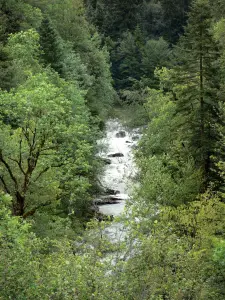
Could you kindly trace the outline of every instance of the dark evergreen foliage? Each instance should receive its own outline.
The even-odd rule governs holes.
[[[41,56],[44,61],[45,65],[49,65],[57,72],[61,75],[62,75],[63,62],[63,51],[61,39],[53,25],[49,17],[45,17],[42,22],[39,30],[40,34],[40,44],[42,52]]]
[[[183,32],[183,28],[186,23],[187,19],[187,13],[192,0],[160,0],[161,5],[162,9],[163,19],[163,26],[164,24],[163,34],[164,38],[170,42],[170,43],[174,43],[178,41],[179,37],[181,36]]]
[[[88,16],[104,35],[116,39],[121,37],[122,33],[128,30],[134,30],[137,24],[137,9],[142,2],[142,0],[127,0],[123,1],[115,0],[86,0],[87,9]]]
[[[194,2],[190,12],[188,24],[186,28],[185,33],[177,47],[177,60],[182,65],[177,67],[176,80],[181,84],[186,85],[186,88],[177,101],[177,112],[184,115],[183,124],[189,134],[188,138],[193,154],[196,159],[196,166],[202,168],[205,178],[205,189],[210,182],[214,182],[217,188],[217,184],[223,184],[219,179],[219,173],[216,166],[217,162],[224,159],[224,151],[221,145],[222,136],[220,130],[220,125],[224,125],[219,96],[219,92],[220,72],[218,59],[219,55],[218,48],[212,36],[210,30],[212,19],[210,4],[206,1],[205,3]]]

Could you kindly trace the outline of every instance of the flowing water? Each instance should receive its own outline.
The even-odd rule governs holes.
[[[100,148],[103,149],[99,152],[99,156],[107,162],[103,173],[99,179],[104,189],[111,192],[106,196],[100,196],[97,202],[102,204],[99,205],[99,211],[103,214],[113,216],[120,216],[124,211],[126,200],[129,199],[129,195],[132,191],[132,179],[135,175],[135,167],[133,157],[133,151],[140,137],[139,129],[128,130],[117,120],[109,120],[106,125],[106,137],[99,141]],[[111,226],[110,226],[105,229],[105,233],[113,240],[113,239],[117,241],[123,237],[125,230],[122,223],[112,222]],[[108,199],[113,199],[114,204],[107,204]]]
[[[118,216],[124,211],[125,201],[129,198],[129,194],[132,189],[132,179],[135,174],[135,169],[132,150],[136,145],[140,135],[136,130],[129,131],[121,125],[121,123],[117,120],[109,120],[106,125],[106,137],[99,142],[102,149],[99,154],[103,159],[107,160],[107,163],[103,175],[99,178],[101,183],[106,190],[110,190],[113,194],[107,196],[112,198],[115,199],[116,204],[100,205],[99,207],[101,213],[108,215]]]

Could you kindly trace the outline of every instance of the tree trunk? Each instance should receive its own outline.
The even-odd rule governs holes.
[[[17,190],[16,195],[16,202],[14,210],[15,215],[18,216],[23,216],[25,209],[25,196],[22,196]]]

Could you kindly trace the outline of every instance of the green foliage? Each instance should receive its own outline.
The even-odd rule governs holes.
[[[189,201],[194,200],[200,189],[201,177],[201,172],[195,169],[194,161],[192,156],[182,143],[182,133],[178,129],[180,118],[175,116],[176,106],[172,99],[171,93],[164,94],[160,91],[150,90],[148,100],[146,107],[149,114],[150,122],[140,143],[136,161],[140,169],[140,180],[142,188],[138,192],[140,199],[146,199],[140,204],[148,207],[150,202],[166,205],[172,205],[176,206]]]
[[[102,260],[104,251],[113,251],[113,245],[105,238],[101,236],[105,225],[94,221],[90,224],[90,229],[95,231],[95,235],[91,237],[86,236],[87,243],[82,246],[76,246],[77,242],[73,242],[73,246],[66,236],[62,237],[60,241],[51,240],[48,238],[42,240],[30,231],[30,225],[24,221],[17,217],[12,217],[7,207],[10,206],[10,197],[1,193],[0,198],[0,215],[1,219],[0,238],[0,295],[1,299],[47,299],[51,298],[58,299],[90,299],[94,297],[102,300],[111,298],[116,299],[126,299],[117,288],[117,282],[116,277],[121,276],[121,262],[120,267],[113,267],[110,260]],[[110,267],[115,277],[106,273]]]
[[[33,29],[29,29],[28,31],[22,31],[9,37],[8,42],[5,48],[7,52],[9,57],[12,59],[14,68],[15,68],[17,75],[13,75],[17,78],[17,83],[23,82],[27,76],[32,72],[36,72],[40,70],[39,61],[40,52],[39,37],[38,33]]]
[[[8,36],[8,34],[15,33],[21,30],[27,30],[31,28],[36,28],[40,25],[42,17],[41,12],[38,8],[35,8],[21,0],[17,1],[18,0],[1,0],[0,5],[1,17],[0,38],[1,42],[5,42]]]
[[[109,36],[114,39],[120,37],[122,33],[128,30],[132,30],[136,27],[137,21],[137,10],[138,6],[142,3],[142,0],[132,0],[130,1],[126,0],[121,2],[117,0],[112,1],[106,0],[95,0],[97,1],[90,0],[86,0],[87,9],[88,15],[91,20],[100,30],[105,36]]]
[[[93,160],[96,131],[94,125],[90,131],[90,116],[84,100],[76,84],[68,83],[61,79],[53,71],[43,69],[39,62],[40,53],[39,36],[33,29],[26,32],[21,32],[10,36],[9,41],[6,48],[11,57],[13,65],[17,72],[19,86],[15,90],[1,93],[1,184],[4,190],[13,196],[14,214],[26,217],[32,215],[38,210],[47,207],[56,208],[61,201],[61,208],[66,215],[73,214],[77,217],[83,217],[87,212],[91,199],[89,195],[91,184],[95,179],[91,168],[97,163]]]
[[[215,248],[213,257],[215,262],[216,262],[223,267],[225,263],[225,241],[221,239],[217,239],[215,243]]]
[[[51,67],[57,72],[61,75],[62,74],[63,48],[60,42],[61,42],[60,38],[51,23],[50,19],[46,17],[42,21],[42,23],[39,30],[40,34],[40,47],[42,51],[42,58],[47,66],[49,63]]]
[[[140,77],[141,56],[139,38],[130,32],[126,32],[122,37],[120,44],[116,52],[116,60],[118,61],[119,65],[118,70],[119,74],[119,78],[118,78],[116,83],[117,87],[121,89],[130,88],[135,80],[140,80]]]
[[[224,210],[223,193],[214,193],[221,187],[219,183],[223,181],[224,172],[223,157],[223,119],[224,109],[219,97],[223,95],[223,81],[220,81],[218,59],[219,55],[218,46],[212,34],[212,17],[209,1],[194,1],[189,17],[189,22],[175,52],[177,61],[176,66],[170,69],[163,68],[154,72],[159,81],[160,90],[149,89],[145,107],[149,116],[149,124],[140,142],[136,155],[136,163],[139,168],[138,180],[140,185],[136,189],[128,209],[131,213],[134,220],[130,222],[133,229],[133,235],[137,245],[136,254],[125,265],[125,281],[133,283],[127,287],[128,293],[127,299],[223,299],[225,290],[223,285],[224,277],[223,265],[224,261]],[[220,43],[220,49],[223,53],[223,22],[221,19],[214,28],[214,35]],[[214,192],[206,190],[207,185],[211,187]],[[223,70],[223,59],[220,64]],[[204,190],[206,194],[199,194]]]
[[[157,88],[158,82],[156,77],[155,79],[154,72],[157,67],[158,68],[165,67],[169,65],[171,58],[171,51],[166,41],[164,41],[162,37],[158,40],[151,40],[147,41],[142,51],[142,71],[143,76],[142,81],[144,81],[145,85],[148,86]]]
[[[171,90],[176,101],[176,113],[183,117],[180,126],[183,132],[183,143],[188,145],[196,163],[197,167],[201,168],[204,174],[204,185],[203,189],[208,185],[210,181],[213,181],[216,187],[222,184],[213,156],[216,156],[218,160],[223,160],[223,150],[221,146],[222,137],[219,126],[223,124],[222,113],[219,96],[219,79],[220,81],[217,45],[211,33],[212,18],[208,1],[195,1],[189,16],[189,21],[184,34],[177,48],[177,58],[181,62],[172,70],[167,72],[166,76],[163,80],[165,88]]]
[[[169,60],[167,47],[163,41],[162,36],[169,44],[177,42],[179,36],[182,32],[187,19],[187,13],[190,2],[189,0],[181,1],[148,0],[128,1],[117,1],[99,0],[95,1],[91,0],[86,0],[87,14],[89,20],[96,25],[99,30],[103,35],[106,42],[111,39],[110,45],[111,49],[112,73],[116,89],[124,100],[123,90],[138,89],[132,85],[143,76],[145,86],[156,87],[157,81],[154,77],[154,66],[166,66]],[[145,49],[143,54],[142,48],[146,44]]]
[[[85,97],[88,106],[93,115],[98,115],[103,119],[107,116],[107,112],[110,108],[116,98],[116,94],[112,86],[112,80],[109,65],[109,55],[106,47],[102,46],[102,42],[94,27],[90,26],[85,18],[84,9],[81,1],[71,1],[73,0],[47,2],[43,0],[39,3],[34,2],[46,13],[51,16],[52,24],[51,30],[45,26],[45,35],[42,28],[42,32],[45,36],[45,45],[54,46],[54,50],[49,48],[45,52],[46,60],[56,65],[55,67],[62,77],[73,79],[78,77],[80,82],[86,93]],[[76,64],[74,71],[70,68]],[[57,32],[63,41],[58,38],[56,32]],[[74,74],[77,69],[81,73]],[[67,71],[67,64],[71,64],[70,65]],[[71,57],[74,61],[68,61]]]
[[[10,0],[11,1],[2,0],[0,3],[0,40],[0,88],[8,90],[12,87],[15,87],[18,83],[17,69],[15,65],[12,64],[12,60],[11,55],[5,47],[4,47],[10,34],[18,32],[22,30],[27,30],[33,28],[34,31],[40,24],[42,19],[42,15],[40,10],[31,6],[23,1],[19,0],[20,1]]]
[[[91,147],[87,135],[89,129],[87,124],[88,120],[88,114],[85,119],[84,105],[82,98],[76,90],[62,82],[59,87],[52,84],[46,73],[41,73],[29,78],[24,85],[18,88],[16,92],[6,93],[2,93],[1,98],[1,104],[4,120],[6,115],[8,120],[16,120],[16,129],[2,122],[1,127],[1,151],[2,183],[5,190],[13,196],[14,200],[14,210],[16,215],[25,215],[39,207],[48,205],[55,201],[60,194],[59,185],[63,177],[59,174],[64,174],[64,180],[69,180],[72,175],[88,172],[90,167],[86,160],[91,154]],[[79,180],[81,190],[85,183]],[[81,172],[79,166],[83,166]]]
[[[0,88],[4,90],[8,90],[12,87],[14,87],[15,83],[13,81],[14,75],[13,77],[14,71],[15,71],[13,67],[12,62],[9,58],[7,54],[7,52],[4,46],[0,45]]]
[[[155,0],[151,0],[149,1],[142,1],[142,4],[139,6],[138,11],[138,23],[142,31],[147,38],[156,38],[161,36],[164,31],[165,27],[163,17],[163,11],[162,6],[160,1]]]
[[[87,21],[85,8],[82,0],[7,0],[0,3],[0,102],[0,189],[5,192],[0,192],[0,299],[129,299],[164,300],[168,299],[223,300],[225,296],[224,283],[224,257],[225,253],[224,220],[225,209],[223,183],[225,175],[224,160],[224,106],[222,102],[224,91],[225,49],[224,2],[216,0],[213,8],[211,0],[194,0],[190,13],[186,15],[190,1],[123,1],[85,0],[88,18],[104,36],[98,34],[95,27]],[[138,171],[136,178],[138,182],[132,198],[128,200],[128,219],[119,220],[126,223],[127,234],[124,242],[112,243],[105,233],[110,224],[93,219],[84,232],[82,222],[89,219],[93,192],[100,164],[95,157],[99,133],[97,127],[107,116],[117,96],[113,88],[110,67],[112,67],[115,83],[123,102],[130,103],[122,117],[137,126],[148,122],[135,154]],[[176,42],[188,17],[184,35],[172,52],[171,43]]]
[[[163,36],[171,42],[177,41],[182,31],[187,18],[186,13],[190,4],[190,0],[180,1],[169,1],[162,0],[158,1],[152,0],[142,1],[144,0],[124,1],[123,2],[116,0],[110,2],[107,0],[86,0],[85,2],[89,19],[94,23],[105,36],[109,36],[114,40],[121,36],[125,31],[129,30],[133,31],[137,23],[148,38]]]
[[[172,53],[166,41],[161,38],[158,40],[145,40],[139,27],[137,27],[134,33],[128,32],[124,34],[119,46],[114,54],[114,63],[118,64],[114,71],[117,77],[115,84],[117,89],[120,89],[121,98],[130,104],[135,102],[138,104],[145,102],[146,87],[157,88],[160,82],[154,72],[156,68],[164,67],[169,65],[172,58]]]
[[[124,105],[124,102],[114,108],[111,115],[112,118],[116,118],[120,120],[120,122],[129,128],[137,128],[143,126],[147,125],[146,124],[149,120],[148,115],[145,108],[142,103],[137,103],[137,97],[141,96],[136,94],[137,95],[134,95],[135,99],[132,98],[132,103],[128,105],[126,102]]]
[[[88,71],[88,67],[82,60],[79,53],[76,53],[73,49],[73,44],[69,42],[65,43],[64,41],[63,46],[63,50],[62,71],[62,76],[65,80],[75,83],[73,84],[78,84],[81,89],[82,89],[83,94],[87,93],[88,89],[92,86],[94,80],[94,76],[90,75]]]
[[[187,13],[189,9],[189,7],[192,2],[191,0],[186,0],[182,1],[176,0],[160,0],[160,2],[162,7],[163,17],[163,24],[164,26],[163,35],[165,39],[173,43],[177,42],[178,39],[180,34],[183,33],[183,27],[185,24],[187,20]]]
[[[225,206],[219,200],[216,196],[207,193],[199,199],[187,205],[183,205],[176,208],[159,206],[158,214],[152,217],[146,216],[143,218],[134,226],[136,235],[141,241],[137,251],[137,255],[130,259],[126,267],[125,274],[128,285],[127,289],[129,292],[127,299],[183,299],[189,298],[196,299],[223,299],[224,295],[224,288],[222,283],[224,279],[224,273],[222,268],[215,266],[214,260],[216,257],[214,247],[214,237],[218,232],[222,232],[224,225],[223,218]]]

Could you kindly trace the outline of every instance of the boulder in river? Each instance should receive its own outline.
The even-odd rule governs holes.
[[[134,135],[132,138],[133,141],[136,141],[140,139],[140,136],[138,135]]]
[[[115,190],[108,188],[105,190],[105,194],[110,195],[116,195],[120,193],[118,190]]]
[[[114,218],[114,216],[112,215],[105,215],[101,213],[97,213],[95,216],[95,217],[99,222],[104,221],[111,221],[112,222]]]
[[[95,200],[94,203],[96,205],[103,205],[112,204],[116,204],[119,202],[117,201],[123,200],[118,197],[113,195],[106,195],[108,196],[103,196],[100,198]]]
[[[93,213],[98,212],[99,212],[99,207],[97,205],[93,204],[94,205],[90,206],[89,211]]]
[[[106,158],[102,158],[102,160],[106,165],[110,165],[112,163],[110,159]]]
[[[123,157],[125,156],[121,153],[111,153],[113,154],[109,154],[108,157]]]
[[[116,133],[116,137],[119,138],[124,138],[126,136],[126,132],[124,131],[118,131],[120,132]]]

